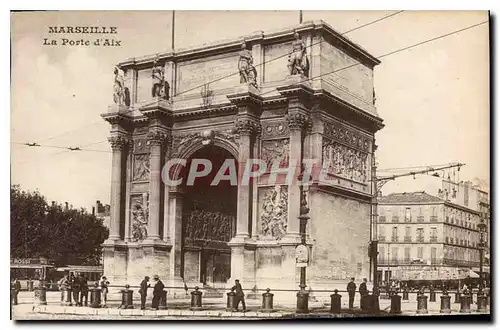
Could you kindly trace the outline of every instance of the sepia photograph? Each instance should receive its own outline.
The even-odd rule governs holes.
[[[492,320],[490,134],[490,54],[491,15],[490,11],[348,10],[289,10],[23,11],[10,11],[10,320],[38,320],[207,320],[410,320]]]

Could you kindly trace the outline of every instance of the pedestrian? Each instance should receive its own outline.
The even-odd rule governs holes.
[[[367,283],[367,279],[365,278],[363,278],[363,282],[359,285],[360,301],[360,306],[361,310],[364,310],[365,306],[365,300],[368,295]]]
[[[21,291],[21,286],[20,281],[16,278],[14,278],[13,282],[11,282],[12,301],[13,306],[18,304],[18,296],[20,289]]]
[[[246,311],[246,307],[243,290],[241,285],[238,279],[235,280],[235,285],[231,289],[235,291],[235,295],[234,308],[236,312],[238,309],[239,304],[241,301],[242,305],[243,311]]]
[[[349,309],[352,310],[355,296],[356,289],[356,285],[354,282],[355,278],[353,276],[347,286],[347,290],[349,297]]]
[[[147,290],[150,286],[149,279],[150,281],[150,277],[149,276],[145,276],[144,280],[141,282],[140,286],[139,293],[141,297],[141,310],[144,310],[145,308],[146,301],[147,295]]]
[[[101,294],[103,306],[101,307],[106,308],[107,306],[107,301],[108,287],[110,283],[105,276],[102,276],[99,284],[101,288]]]
[[[61,292],[61,303],[65,302],[64,301],[64,296],[69,287],[69,279],[67,275],[65,275],[58,281],[59,289]]]
[[[79,274],[75,276],[73,280],[72,291],[73,295],[73,299],[75,302],[75,306],[80,306],[80,301],[79,296],[81,288],[81,278]]]
[[[82,276],[80,284],[81,288],[80,301],[80,306],[84,306],[88,306],[88,293],[89,291],[87,278],[86,276]],[[83,301],[85,298],[85,304],[83,305]]]
[[[158,275],[154,275],[153,278],[155,282],[155,284],[153,290],[152,308],[158,310],[159,308],[159,304],[161,297],[163,293],[164,285],[161,280],[160,280]]]

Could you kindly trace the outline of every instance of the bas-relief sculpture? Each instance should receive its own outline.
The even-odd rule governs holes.
[[[246,43],[243,43],[241,47],[240,55],[238,63],[238,68],[240,75],[240,83],[246,83],[258,89],[257,80],[257,72],[253,64],[253,56],[251,51],[248,47]]]
[[[135,242],[139,242],[147,238],[148,234],[147,232],[148,222],[148,209],[149,205],[148,200],[148,194],[143,192],[142,196],[136,196],[132,197],[131,206],[132,204],[132,236],[131,240]]]
[[[275,140],[268,140],[262,141],[262,145],[261,156],[262,160],[266,162],[267,167],[267,171],[270,171],[272,167],[275,162],[279,161],[280,168],[284,168],[288,167],[289,161],[289,139],[279,139]]]
[[[197,133],[190,133],[174,135],[172,138],[172,144],[170,150],[170,158],[175,158],[179,157],[187,150],[199,143],[203,143],[206,138],[204,136],[205,132],[199,132]],[[217,131],[212,131],[211,136],[212,140],[216,138],[219,139],[224,140],[235,146],[237,150],[239,135],[234,130],[230,129],[231,130]]]
[[[186,243],[187,245],[196,246],[201,246],[212,243],[221,243],[228,242],[231,238],[231,227],[235,220],[235,216],[233,215],[217,211],[193,210],[188,215],[184,230]]]
[[[287,223],[288,195],[286,186],[277,185],[273,188],[270,188],[264,195],[261,207],[262,207],[261,218],[261,233],[263,239],[270,239],[281,240],[286,233]]]
[[[124,86],[125,82],[123,71],[120,68],[116,67],[114,69],[114,74],[113,97],[113,102],[119,106],[123,105],[130,106],[130,93],[128,88]]]
[[[133,181],[146,181],[149,179],[150,167],[150,158],[149,154],[136,154],[138,155],[134,155],[133,170]]]
[[[367,180],[367,153],[350,148],[333,141],[324,140],[323,149],[323,164],[322,168],[328,173],[350,179],[359,182],[365,183]]]
[[[156,58],[153,63],[152,76],[152,98],[161,98],[166,100],[170,99],[169,91],[170,87],[168,83],[165,78],[165,70],[164,66],[160,64],[158,58]]]
[[[305,76],[305,77],[309,77],[309,61],[307,57],[306,47],[304,43],[301,39],[298,33],[294,34],[295,39],[292,44],[292,51],[290,55],[288,61],[288,68],[290,75],[297,75],[297,74]]]

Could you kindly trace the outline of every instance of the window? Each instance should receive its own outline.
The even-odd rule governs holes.
[[[406,226],[405,231],[404,241],[407,242],[411,242],[411,228],[410,226]]]
[[[398,213],[399,213],[398,208],[397,210],[396,208],[392,210],[392,222],[399,222],[399,218]]]
[[[420,205],[419,210],[419,212],[417,218],[417,222],[423,222],[424,220],[423,208]]]
[[[405,222],[411,222],[411,208],[406,208],[405,211]]]
[[[398,227],[393,227],[392,230],[392,240],[393,242],[397,242],[398,240]]]
[[[431,263],[434,264],[438,261],[436,259],[437,255],[437,248],[433,247],[431,249]]]
[[[398,249],[397,247],[393,247],[391,252],[391,256],[392,262],[393,262],[397,263],[398,261]]]
[[[433,243],[437,242],[437,228],[433,227],[431,229],[430,238],[430,242],[435,242]]]
[[[385,241],[385,226],[379,226],[379,241]]]
[[[424,242],[424,228],[417,228],[417,242]]]
[[[404,254],[404,259],[406,263],[410,262],[411,258],[410,256],[411,248],[409,247],[405,247]]]
[[[423,247],[418,247],[417,250],[417,258],[419,259],[423,259]]]
[[[378,250],[378,258],[379,262],[383,263],[385,259],[385,248],[383,247],[379,247]]]

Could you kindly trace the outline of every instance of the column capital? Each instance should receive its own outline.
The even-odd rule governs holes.
[[[147,141],[148,145],[153,146],[165,146],[169,140],[169,134],[165,132],[159,131],[149,131],[147,135]]]
[[[132,140],[128,137],[122,135],[118,135],[116,136],[112,136],[108,138],[109,143],[110,143],[113,150],[122,150],[126,147],[132,145]]]
[[[304,130],[310,127],[311,127],[312,123],[310,116],[308,114],[300,113],[290,113],[286,115],[286,119],[290,130]]]
[[[261,132],[261,127],[260,123],[256,120],[252,118],[239,117],[235,120],[234,124],[238,134],[243,135],[259,135]]]

